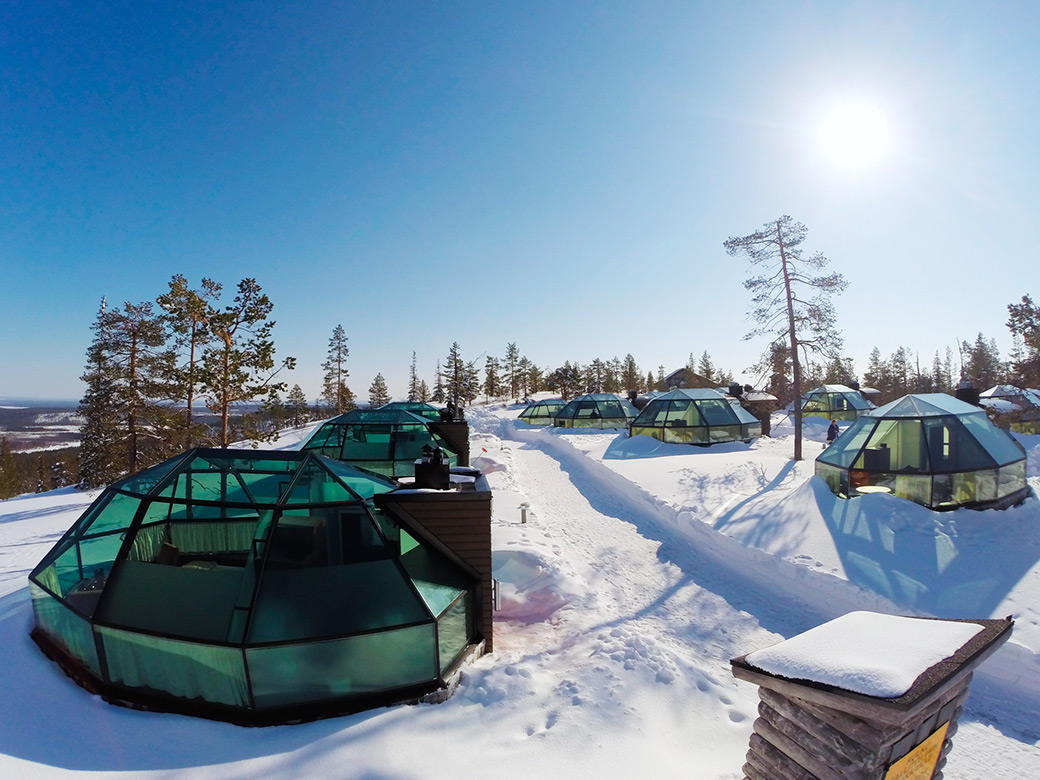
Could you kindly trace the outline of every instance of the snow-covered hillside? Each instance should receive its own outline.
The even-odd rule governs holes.
[[[792,463],[788,437],[701,449],[662,444],[622,433],[533,429],[515,421],[516,408],[468,409],[472,453],[494,460],[494,570],[502,585],[502,608],[496,615],[495,653],[468,667],[454,696],[440,704],[395,707],[303,725],[257,729],[113,707],[75,686],[31,643],[26,574],[96,495],[68,490],[0,502],[0,636],[4,705],[0,710],[0,772],[4,777],[65,779],[85,775],[178,778],[456,778],[475,769],[496,778],[647,776],[693,780],[738,780],[757,704],[757,691],[731,677],[728,659],[778,641],[852,609],[981,617],[1015,615],[1014,638],[978,671],[945,776],[953,780],[1040,777],[1040,627],[1040,500],[1006,511],[934,513],[886,495],[839,502],[812,477],[812,462]],[[1032,474],[1040,442],[1030,442]],[[281,443],[291,447],[304,433],[296,432]],[[521,503],[530,505],[521,525]]]

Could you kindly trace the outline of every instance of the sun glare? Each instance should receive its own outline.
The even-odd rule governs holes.
[[[848,170],[863,170],[871,168],[883,160],[891,151],[891,131],[887,116],[879,107],[868,103],[849,101],[831,107],[822,117],[817,127],[816,142],[821,155],[831,164]]]

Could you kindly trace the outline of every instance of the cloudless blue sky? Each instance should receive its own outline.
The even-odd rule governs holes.
[[[284,377],[316,397],[329,335],[340,322],[350,338],[350,386],[361,399],[378,371],[398,398],[404,394],[413,350],[427,382],[455,340],[466,359],[503,354],[509,341],[541,367],[632,354],[644,372],[683,365],[689,353],[709,351],[716,365],[741,375],[763,350],[764,339],[747,341],[747,263],[727,256],[721,244],[785,213],[808,226],[807,252],[824,252],[851,285],[835,302],[846,348],[861,373],[875,344],[886,357],[902,345],[919,351],[922,362],[981,331],[1008,352],[1007,305],[1036,290],[1040,105],[1040,6],[1029,2],[622,2],[64,3],[43,1],[6,3],[0,11],[0,396],[76,397],[100,297],[113,302],[155,300],[175,273],[222,281],[229,300],[239,279],[254,276],[274,303],[278,354],[297,356],[299,369]],[[890,120],[892,147],[876,164],[852,171],[823,159],[814,130],[828,106],[854,97],[876,103]]]

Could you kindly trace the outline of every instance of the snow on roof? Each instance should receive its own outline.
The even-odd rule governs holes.
[[[770,674],[828,685],[877,698],[896,698],[907,693],[917,678],[932,666],[948,658],[984,628],[981,624],[896,616],[856,610],[773,646],[749,654],[745,659],[748,664]]]

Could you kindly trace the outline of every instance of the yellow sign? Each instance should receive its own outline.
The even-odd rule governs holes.
[[[891,765],[883,780],[931,780],[941,753],[950,722],[947,722],[909,753]]]

